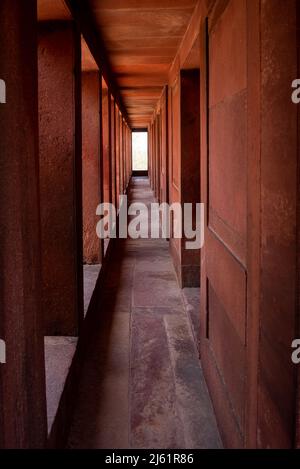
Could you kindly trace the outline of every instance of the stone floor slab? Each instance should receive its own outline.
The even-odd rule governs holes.
[[[169,350],[174,374],[177,402],[177,407],[183,426],[185,438],[185,444],[187,448],[196,449],[213,449],[222,447],[216,421],[208,391],[199,361],[197,352],[187,319],[182,315],[164,316],[165,327],[168,339]]]
[[[103,448],[114,449],[129,448],[168,449],[205,448],[220,447],[219,436],[188,319],[189,307],[196,309],[196,297],[190,292],[185,296],[179,288],[168,247],[168,243],[161,239],[148,239],[136,240],[119,240],[114,244],[107,267],[107,275],[104,285],[98,295],[99,303],[96,309],[96,318],[82,370],[79,386],[79,397],[75,411],[68,447],[73,448]],[[129,201],[134,200],[144,201],[148,204],[154,200],[147,178],[133,178],[129,191]]]

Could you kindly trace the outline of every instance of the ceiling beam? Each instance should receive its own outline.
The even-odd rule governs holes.
[[[82,0],[65,0],[66,4],[70,10],[74,19],[78,25],[81,32],[100,70],[107,83],[109,84],[110,91],[113,95],[123,116],[129,125],[129,120],[127,111],[122,100],[122,98],[119,92],[119,88],[116,82],[105,46],[103,39],[95,24],[93,16],[87,6],[87,2]]]

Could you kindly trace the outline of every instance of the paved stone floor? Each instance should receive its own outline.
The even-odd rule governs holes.
[[[120,240],[112,254],[107,275],[97,310],[97,325],[93,329],[82,370],[78,401],[75,407],[68,448],[103,448],[114,449],[131,448],[178,449],[193,448],[221,448],[220,439],[211,403],[203,376],[186,306],[188,302],[179,288],[166,240]],[[147,178],[134,178],[129,189],[129,199],[149,204],[154,200]]]
[[[66,381],[76,348],[77,344],[77,338],[73,337],[53,336],[47,336],[45,339],[45,361],[46,383],[47,411],[48,435],[50,433],[58,408],[61,396],[63,392]]]
[[[90,265],[86,264],[83,266],[83,270],[84,292],[84,315],[86,315],[89,305],[91,299],[95,288],[96,284],[101,268],[101,264]]]

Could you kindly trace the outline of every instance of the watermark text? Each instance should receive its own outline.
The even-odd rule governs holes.
[[[6,102],[6,84],[4,80],[0,79],[0,102],[1,104],[5,104]]]
[[[186,250],[198,250],[202,248],[204,244],[204,204],[198,203],[194,204],[190,203],[174,203],[170,205],[166,203],[161,204],[157,203],[145,204],[141,202],[137,202],[133,203],[128,206],[127,195],[122,195],[119,199],[119,211],[113,204],[107,203],[102,203],[97,207],[96,214],[102,217],[98,223],[96,228],[97,236],[101,239],[111,238],[152,239],[167,239],[171,238],[180,239],[184,239]],[[117,214],[118,216],[118,234],[117,231]]]
[[[294,90],[292,94],[292,102],[295,104],[299,104],[300,102],[300,79],[295,79],[292,83],[292,87]]]
[[[6,362],[6,345],[4,340],[0,339],[0,364],[5,364]]]
[[[292,343],[292,348],[295,349],[292,354],[292,362],[297,365],[300,364],[300,339],[295,339]]]

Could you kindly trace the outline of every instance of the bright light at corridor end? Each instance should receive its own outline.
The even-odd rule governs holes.
[[[133,171],[148,171],[148,132],[141,132],[133,131],[132,136],[132,167]]]

